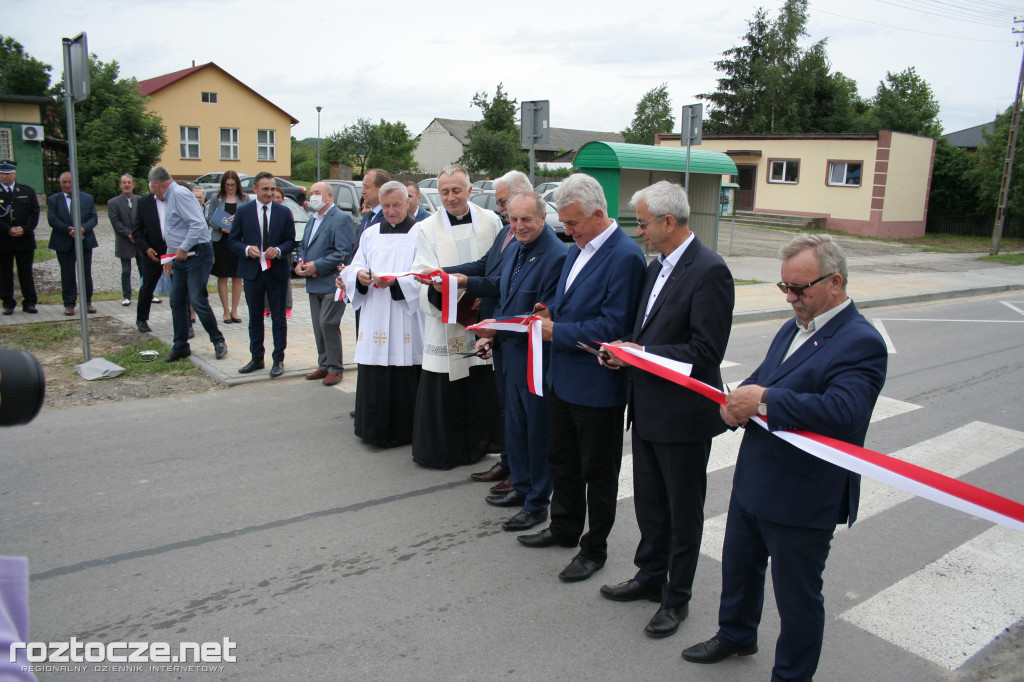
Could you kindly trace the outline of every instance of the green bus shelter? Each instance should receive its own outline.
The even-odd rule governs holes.
[[[609,213],[630,236],[636,237],[636,213],[628,204],[635,191],[665,179],[683,186],[687,163],[686,148],[677,148],[597,141],[591,141],[582,146],[575,157],[574,164],[579,171],[595,178],[603,187],[608,204]],[[690,148],[690,228],[705,245],[717,250],[722,175],[737,175],[736,164],[724,153]]]

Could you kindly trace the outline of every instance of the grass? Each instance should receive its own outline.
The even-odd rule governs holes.
[[[920,237],[900,239],[885,239],[861,235],[842,233],[815,228],[800,230],[775,226],[758,226],[759,228],[791,233],[802,233],[817,234],[822,233],[837,234],[845,238],[854,238],[864,240],[905,245],[909,247],[915,247],[927,252],[958,253],[988,253],[991,247],[991,236],[970,236],[929,233]],[[1024,238],[1003,238],[1000,243],[1000,251],[1019,252],[1024,251]],[[1014,259],[999,261],[1017,264]]]
[[[1024,265],[1024,254],[1018,253],[1001,253],[997,255],[989,255],[983,256],[978,260],[992,261],[1012,265]]]
[[[128,377],[155,374],[178,375],[190,375],[197,374],[201,371],[190,362],[176,362],[170,363],[160,362],[161,358],[169,354],[171,350],[170,346],[154,339],[139,345],[130,345],[115,353],[105,353],[102,357],[124,368],[124,372],[121,376]],[[159,352],[154,361],[143,361],[139,355],[139,351],[151,350]]]
[[[41,262],[55,258],[56,254],[48,248],[48,241],[38,240],[36,242],[37,246],[34,253],[34,262]]]
[[[49,349],[54,346],[80,341],[81,337],[80,322],[56,323],[45,322],[14,325],[0,328],[0,340],[4,345],[28,351]]]
[[[734,284],[737,286],[746,285],[763,284],[767,284],[767,282],[762,281],[754,279],[734,279]]]

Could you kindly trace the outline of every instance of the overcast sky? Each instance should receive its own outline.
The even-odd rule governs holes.
[[[575,0],[539,3],[420,1],[310,3],[224,0],[125,3],[108,1],[0,0],[1,32],[21,42],[32,56],[53,66],[53,81],[59,80],[63,69],[61,39],[87,32],[89,50],[105,62],[117,60],[122,74],[143,80],[212,61],[301,121],[291,132],[298,139],[317,136],[316,105],[322,106],[321,129],[323,137],[361,117],[403,121],[416,136],[436,117],[479,120],[480,112],[469,104],[474,92],[493,94],[499,81],[516,100],[550,100],[552,126],[618,132],[630,124],[637,101],[648,90],[666,81],[678,123],[680,106],[697,102],[696,94],[715,90],[717,74],[712,64],[724,50],[739,44],[756,7],[763,5],[774,18],[782,0],[694,2]],[[811,0],[806,43],[826,38],[832,67],[857,81],[861,96],[871,97],[887,71],[898,72],[912,65],[931,86],[941,106],[940,118],[947,133],[986,122],[1013,102],[1022,55],[1012,32],[1014,13],[1024,18],[1024,2],[1007,0]]]

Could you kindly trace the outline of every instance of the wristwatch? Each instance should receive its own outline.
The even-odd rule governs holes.
[[[757,407],[757,413],[759,416],[766,417],[767,415],[767,408],[766,397],[769,389],[765,389],[762,395],[759,403]]]

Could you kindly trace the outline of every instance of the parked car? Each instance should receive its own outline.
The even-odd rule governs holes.
[[[421,204],[425,199],[431,206],[426,209],[432,213],[442,209],[443,205],[438,191],[433,188],[421,188]]]
[[[275,176],[274,180],[277,186],[283,189],[286,196],[302,206],[306,201],[306,188]],[[256,194],[253,187],[254,177],[248,176],[240,176],[241,180],[242,190],[247,194]]]
[[[537,185],[534,189],[535,192],[539,194],[543,197],[550,192],[558,188],[562,183],[560,182],[545,182]]]
[[[494,190],[484,190],[479,193],[471,196],[470,201],[482,207],[498,213]]]
[[[482,191],[494,191],[494,180],[481,180],[476,182],[472,183],[472,187],[474,187]]]
[[[434,178],[427,178],[418,182],[417,184],[421,189],[426,188],[432,188],[436,189],[437,185],[437,181],[436,177]]]
[[[330,186],[334,196],[334,202],[338,208],[349,215],[357,228],[362,219],[360,210],[361,200],[361,183],[357,183],[352,181],[336,180],[322,180]]]
[[[566,242],[570,242],[573,240],[565,235],[565,228],[563,223],[559,219],[557,210],[554,205],[549,202],[545,202],[546,209],[545,222],[552,227],[559,239]],[[470,201],[482,207],[497,212],[497,208],[495,196],[493,192],[485,192],[471,197]]]
[[[192,184],[197,184],[202,187],[208,194],[212,191],[219,192],[221,179],[225,172],[215,172],[202,175],[194,180]],[[241,180],[250,177],[246,174],[239,174]]]
[[[286,206],[292,213],[295,225],[295,248],[292,252],[292,267],[291,278],[300,277],[294,273],[294,268],[298,261],[298,246],[301,242],[307,224],[309,219],[309,215],[304,208],[290,198],[286,196],[282,205]]]

